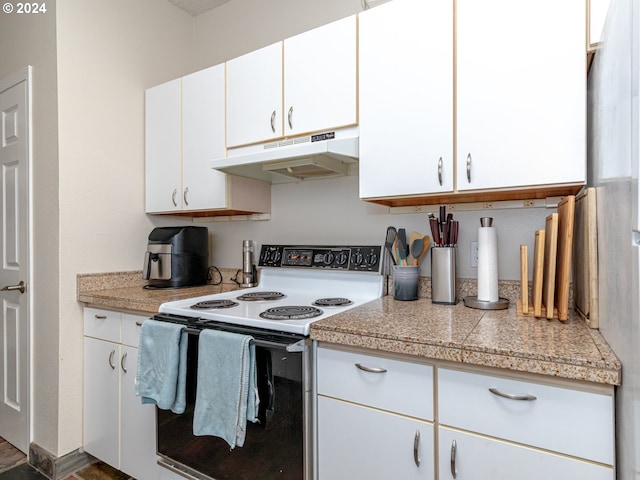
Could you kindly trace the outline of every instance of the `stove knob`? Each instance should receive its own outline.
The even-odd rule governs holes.
[[[329,252],[324,255],[324,261],[325,265],[331,265],[333,262],[335,258],[335,255],[331,252]]]
[[[280,251],[279,250],[275,250],[271,255],[271,261],[276,264],[279,264],[280,260],[282,256]]]
[[[371,266],[375,266],[378,261],[378,258],[376,254],[374,253],[369,253],[371,254],[367,255],[367,264]]]
[[[353,263],[356,265],[361,265],[364,259],[363,255],[359,252],[357,252],[353,257]]]
[[[347,262],[348,258],[348,256],[345,252],[341,252],[337,254],[336,262],[337,264],[342,266],[343,265]]]

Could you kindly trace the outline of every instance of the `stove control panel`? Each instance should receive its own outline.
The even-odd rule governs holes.
[[[355,246],[341,247],[307,246],[262,245],[259,261],[259,267],[284,267],[330,269],[347,271],[380,272],[382,246]]]

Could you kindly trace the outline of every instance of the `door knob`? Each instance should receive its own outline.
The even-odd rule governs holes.
[[[26,288],[26,284],[22,281],[20,281],[19,284],[15,285],[6,286],[1,289],[0,290],[1,291],[13,291],[18,290],[22,294],[24,293]]]

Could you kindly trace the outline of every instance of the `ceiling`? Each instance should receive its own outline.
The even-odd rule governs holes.
[[[231,0],[167,0],[171,3],[193,16],[197,16],[205,12],[215,8],[221,5],[230,1]]]

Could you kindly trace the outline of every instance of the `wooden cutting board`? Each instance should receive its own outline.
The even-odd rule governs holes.
[[[568,321],[569,311],[569,294],[571,278],[571,265],[573,245],[574,214],[575,212],[575,195],[569,195],[558,204],[558,240],[556,266],[555,299],[555,303],[560,321]]]
[[[599,328],[598,307],[599,302],[598,293],[598,264],[596,206],[596,193],[595,188],[586,188],[576,196],[575,209],[573,263],[574,308],[584,319],[591,328]]]
[[[545,238],[545,230],[538,230],[535,234],[533,265],[533,275],[532,296],[533,312],[535,317],[542,317],[542,303],[544,260]]]
[[[542,302],[546,310],[546,317],[550,319],[554,318],[554,301],[555,287],[558,231],[558,213],[554,213],[546,217],[545,228],[544,267],[543,277]]]

